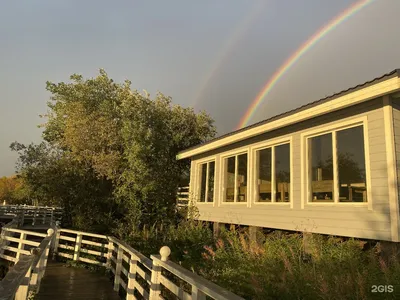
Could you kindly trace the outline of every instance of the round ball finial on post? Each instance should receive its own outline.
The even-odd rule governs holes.
[[[54,233],[54,230],[51,228],[47,230],[47,235],[50,236]]]
[[[160,250],[159,252],[161,256],[161,261],[167,261],[169,256],[171,252],[170,248],[167,246],[163,246]]]

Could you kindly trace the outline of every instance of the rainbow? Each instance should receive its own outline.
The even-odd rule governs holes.
[[[276,84],[289,69],[315,44],[343,22],[375,0],[361,0],[352,5],[344,11],[331,20],[328,24],[321,28],[304,43],[281,65],[265,85],[253,101],[241,119],[237,129],[240,129],[246,126],[263,100],[269,93]]]
[[[231,50],[235,49],[235,45],[237,45],[253,24],[264,11],[265,6],[266,6],[264,1],[257,1],[245,15],[244,17],[224,42],[220,50],[213,61],[210,65],[210,69],[200,81],[199,89],[196,91],[194,100],[192,106],[196,106],[203,97],[204,93],[214,77],[218,72],[223,65],[226,59],[230,55]]]

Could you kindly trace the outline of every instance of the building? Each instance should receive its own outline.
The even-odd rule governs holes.
[[[328,97],[247,127],[219,137],[198,146],[184,150],[178,154],[177,159],[191,159],[190,198],[199,211],[199,219],[212,222],[288,230],[303,231],[334,235],[399,242],[399,192],[400,150],[400,70],[395,70],[380,77]]]

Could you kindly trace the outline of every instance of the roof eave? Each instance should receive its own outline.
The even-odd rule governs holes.
[[[287,126],[297,122],[304,121],[313,117],[325,114],[344,108],[352,106],[395,91],[400,89],[400,69],[396,69],[396,70],[386,75],[392,75],[387,79],[379,82],[343,95],[326,102],[278,119],[266,123],[262,123],[255,127],[250,126],[249,128],[215,140],[180,152],[176,157],[177,160],[188,158],[237,142],[241,141],[245,139]]]

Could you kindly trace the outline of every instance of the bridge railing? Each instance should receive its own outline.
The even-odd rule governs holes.
[[[189,186],[184,186],[186,187],[180,187],[178,188],[177,199],[177,207],[179,210],[179,208],[188,206],[189,200]]]
[[[58,229],[56,235],[54,247],[54,253],[59,256],[76,261],[80,261],[108,268],[114,276],[114,290],[119,292],[121,287],[126,294],[126,300],[136,299],[138,295],[145,299],[162,299],[161,296],[165,294],[174,295],[180,299],[198,299],[205,300],[207,296],[217,300],[230,299],[234,300],[243,299],[234,294],[188,270],[168,260],[170,252],[168,247],[161,248],[160,255],[152,255],[151,259],[145,256],[122,241],[114,237],[64,229]]]
[[[8,218],[14,220],[17,218],[20,227],[21,226],[27,223],[34,225],[43,224],[51,224],[56,221],[60,221],[62,214],[62,209],[60,208],[37,206],[15,205],[0,205],[0,214],[1,218]]]
[[[6,226],[2,228],[2,234],[0,248],[0,257],[9,261],[16,263],[19,259],[21,255],[30,255],[30,249],[36,247],[40,246],[40,241],[47,236],[46,234],[32,231],[23,230],[16,228],[11,228]],[[11,243],[17,244],[17,247],[10,246]],[[4,252],[8,251],[10,255],[5,255]]]
[[[0,300],[10,300],[15,299],[17,300],[28,299],[29,292],[37,292],[39,289],[41,280],[44,274],[47,263],[49,252],[54,230],[53,229],[49,229],[43,240],[39,243],[34,242],[37,247],[33,248],[27,254],[26,251],[21,252],[20,249],[17,249],[20,255],[17,260],[12,260],[15,264],[7,273],[0,283]]]

